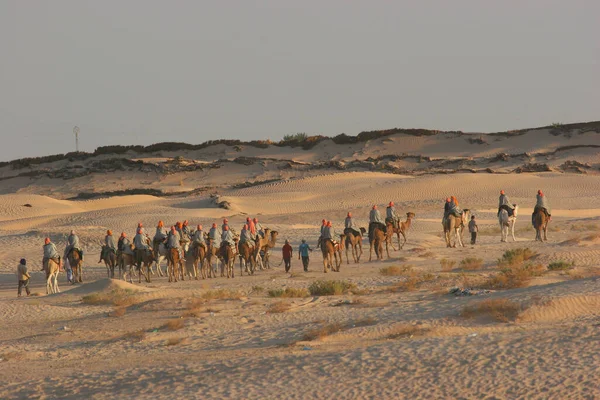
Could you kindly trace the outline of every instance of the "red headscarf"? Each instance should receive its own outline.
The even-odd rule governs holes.
[[[248,217],[247,224],[247,229],[250,229],[250,231],[252,234],[252,235],[256,234],[256,227],[253,221],[249,218]]]

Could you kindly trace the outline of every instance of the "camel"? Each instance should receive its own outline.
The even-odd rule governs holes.
[[[360,230],[360,235],[351,234],[347,235],[343,234],[339,236],[341,236],[341,245],[346,249],[346,254],[347,264],[349,264],[349,255],[348,257],[349,249],[352,253],[353,259],[355,263],[359,263],[361,257],[363,253],[362,248],[362,240],[363,236],[366,232],[366,229],[361,227]]]
[[[258,264],[260,264],[260,268],[262,271],[265,268],[270,268],[269,260],[269,256],[270,250],[275,246],[278,234],[278,231],[272,231],[268,228],[264,228],[264,238],[257,235],[257,244],[255,248],[255,257]],[[261,259],[260,252],[263,251],[264,255],[264,268],[263,267],[263,260]]]
[[[464,247],[464,244],[462,240],[462,234],[465,226],[468,222],[470,213],[470,209],[463,209],[462,217],[458,217],[453,215],[449,215],[444,224],[444,231],[447,247],[456,247],[456,242],[457,240],[460,247]],[[455,235],[455,242],[451,245],[451,238],[453,232]]]
[[[515,237],[514,232],[518,210],[518,205],[513,203],[514,209],[513,215],[509,217],[507,210],[502,209],[498,215],[498,219],[501,231],[501,242],[507,242],[507,238],[510,229],[513,241],[516,241]]]
[[[234,278],[234,272],[235,254],[233,246],[226,243],[223,245],[224,249],[223,253],[222,258],[223,263],[221,269],[221,276],[224,277],[226,269],[227,273],[227,278]]]
[[[108,278],[114,278],[114,273],[115,267],[117,263],[117,258],[116,254],[113,250],[109,250],[105,252],[104,251],[101,257],[102,261],[106,264]]]
[[[249,275],[253,275],[256,267],[256,259],[254,256],[255,250],[255,246],[254,246],[247,242],[245,242],[239,246],[240,270],[240,276],[243,276],[243,272],[246,271]]]
[[[81,255],[80,251],[76,249],[72,249],[69,253],[68,257],[69,265],[71,266],[73,273],[73,281],[83,282],[82,277],[82,266]]]
[[[339,243],[336,245],[334,245],[333,241],[329,239],[323,239],[321,243],[321,248],[323,257],[324,273],[327,273],[327,269],[330,269],[335,272],[339,272],[342,261],[341,249]],[[335,257],[335,266],[333,263]]]
[[[187,261],[189,262],[191,258],[192,266],[192,272],[195,280],[198,280],[200,275],[202,276],[202,279],[206,279],[206,271],[205,264],[207,263],[206,256],[207,251],[205,246],[196,245],[192,247],[190,253],[191,253]]]
[[[387,244],[386,245],[386,249],[388,260],[390,257],[388,245],[388,242],[391,242],[391,236],[392,232],[389,230],[385,233],[377,227],[373,229],[372,234],[373,238],[370,242],[370,248],[369,261],[372,261],[372,255],[374,249],[375,253],[378,260],[383,260],[383,243]]]
[[[393,246],[392,240],[393,234],[396,234],[398,242],[399,248],[401,250],[406,242],[406,235],[411,226],[412,220],[416,215],[412,212],[406,212],[406,221],[399,221],[399,225],[396,229],[391,222],[387,222],[386,226],[387,230],[386,240],[388,237],[393,249],[396,250]],[[402,244],[400,242],[400,236],[401,234],[404,240]]]
[[[208,249],[206,255],[206,266],[209,271],[208,277],[212,277],[216,278],[219,267],[220,260],[218,256],[219,247],[214,245],[214,241],[210,238],[208,241]],[[213,269],[213,260],[215,264]]]
[[[533,224],[536,234],[535,241],[547,241],[547,228],[549,221],[549,219],[544,210],[539,208],[534,212],[533,219]]]
[[[45,269],[47,286],[46,287],[46,293],[49,294],[60,293],[58,285],[58,276],[60,268],[59,263],[58,263],[51,259],[46,261]]]
[[[168,260],[167,266],[168,274],[168,282],[177,282],[179,277],[181,276],[181,279],[184,280],[183,266],[180,257],[179,249],[173,248],[168,250],[168,256],[167,260]]]
[[[141,262],[138,266],[134,255],[126,253],[121,253],[120,259],[119,266],[123,268],[123,280],[126,280],[128,274],[129,278],[129,282],[133,284],[132,278],[135,271],[137,271],[138,277],[138,283],[141,283],[142,274],[147,282],[150,283],[151,281],[151,266],[154,261],[154,257],[151,250],[143,253]]]
[[[154,269],[158,275],[158,276],[162,277],[167,275],[167,272],[163,273],[161,266],[162,261],[167,260],[167,248],[164,242],[160,242],[155,248],[154,252],[155,254],[154,267],[153,269],[151,265],[151,275],[155,275]]]

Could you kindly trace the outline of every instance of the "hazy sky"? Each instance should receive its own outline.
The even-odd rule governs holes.
[[[196,143],[218,138],[279,139],[286,134],[299,132],[330,135],[396,127],[486,132],[600,119],[600,0],[528,0],[298,1],[258,1],[244,0],[186,1],[126,0],[62,1],[0,0],[0,156],[1,160],[74,151],[73,125],[81,127],[80,150],[91,151],[98,146],[114,144],[148,144],[160,141],[182,141]]]

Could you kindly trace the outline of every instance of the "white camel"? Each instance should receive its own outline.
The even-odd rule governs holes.
[[[507,242],[507,239],[509,231],[510,230],[513,241],[516,241],[514,233],[516,221],[518,213],[518,205],[513,203],[514,209],[513,215],[509,217],[508,212],[504,209],[501,210],[498,216],[499,223],[501,231],[501,242]]]
[[[46,289],[46,293],[49,294],[60,293],[58,285],[59,264],[53,260],[49,259],[46,264],[46,280],[47,284]]]

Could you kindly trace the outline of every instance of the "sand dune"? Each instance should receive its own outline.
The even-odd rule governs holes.
[[[222,144],[191,151],[96,156],[76,161],[59,160],[28,167],[0,166],[0,203],[0,326],[0,398],[215,398],[277,399],[282,398],[474,398],[591,399],[599,397],[600,362],[598,333],[600,297],[600,182],[596,128],[542,129],[498,135],[444,133],[420,136],[402,133],[342,145],[326,139],[313,148],[230,146]],[[152,283],[132,284],[107,278],[106,267],[96,263],[106,229],[132,236],[139,221],[152,234],[158,219],[168,225],[184,220],[207,227],[226,217],[237,232],[248,216],[258,217],[263,225],[278,231],[278,240],[271,254],[271,268],[241,277],[239,261],[234,265],[236,277],[170,282],[164,277],[152,276]],[[384,214],[387,202],[394,201],[403,219],[408,211],[415,213],[403,250],[389,248],[391,258],[369,262],[369,244],[364,239],[362,260],[356,265],[344,252],[340,272],[323,273],[322,256],[316,246],[321,218],[330,219],[340,234],[347,211],[352,211],[356,225],[367,227],[370,206],[377,203]],[[59,278],[61,293],[46,296],[41,264],[43,238],[49,236],[63,252],[69,230],[75,229],[85,250],[84,284],[69,285],[63,272]],[[441,231],[441,210],[447,196],[454,195],[477,216],[479,234],[476,246],[446,248]],[[516,242],[501,243],[496,214],[499,190],[503,188],[520,209],[515,228]],[[537,189],[544,189],[553,210],[546,243],[535,242],[530,217]],[[29,261],[33,297],[16,298],[16,265],[23,256]],[[312,283],[323,279],[344,281],[352,289],[331,297],[307,292]],[[85,200],[65,200],[83,192],[102,194],[134,188],[161,190],[156,196],[133,194]],[[534,254],[528,261],[501,268],[499,262],[508,250],[527,248]],[[296,251],[302,238],[312,246],[309,273],[302,270]],[[294,247],[291,272],[284,273],[280,248],[286,238]],[[546,163],[551,172],[510,173],[526,163]],[[512,288],[491,285],[499,280],[534,271]],[[492,290],[476,296],[456,296],[449,291],[454,287]],[[272,297],[285,289],[298,291],[303,297]],[[37,176],[36,167],[56,177]],[[559,167],[570,159],[582,164]],[[511,157],[495,160],[497,153],[507,153]],[[397,155],[379,162],[377,157]],[[14,176],[26,169],[28,176]]]

